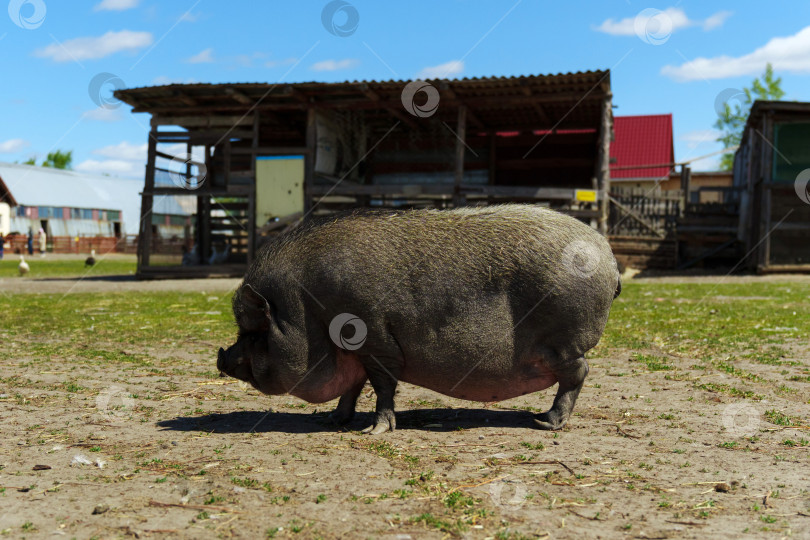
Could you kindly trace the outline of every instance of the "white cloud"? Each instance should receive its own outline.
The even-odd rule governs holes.
[[[705,172],[721,171],[721,155],[711,155],[695,160],[691,162],[690,167],[696,172],[700,171]]]
[[[152,85],[159,85],[182,84],[190,84],[199,82],[195,79],[191,78],[184,79],[180,78],[174,78],[166,76],[159,76],[154,78],[151,82]]]
[[[115,145],[111,145],[96,149],[91,153],[112,159],[131,161],[140,161],[145,162],[147,154],[147,144],[134,144],[126,141],[123,141]]]
[[[183,22],[195,22],[200,19],[200,14],[198,13],[192,13],[188,11],[181,16],[179,20]]]
[[[189,63],[195,64],[202,63],[214,63],[213,52],[213,48],[207,48],[196,54],[186,60]]]
[[[75,166],[75,170],[82,172],[101,174],[107,174],[128,177],[138,178],[143,176],[144,172],[144,164],[140,162],[113,159],[105,160],[100,160],[88,159]]]
[[[702,24],[703,30],[708,31],[717,28],[723,25],[726,20],[733,14],[729,11],[721,11],[704,20]]]
[[[348,69],[355,67],[359,65],[359,61],[355,59],[331,60],[318,61],[309,68],[314,71],[334,71]]]
[[[282,60],[273,60],[265,62],[264,66],[268,68],[272,68],[290,65],[295,64],[299,60],[294,57],[290,57]]]
[[[120,109],[99,107],[99,108],[88,110],[83,113],[84,118],[88,120],[106,122],[116,122],[124,119]]]
[[[22,139],[11,139],[0,143],[0,153],[8,154],[12,154],[16,153],[29,146],[29,142]]]
[[[707,144],[717,144],[717,139],[721,134],[720,132],[714,129],[705,129],[701,130],[697,130],[688,132],[683,134],[678,137],[678,140],[685,142],[687,147],[690,149],[694,149]]]
[[[464,61],[456,60],[435,66],[424,67],[417,75],[417,79],[442,79],[458,75],[464,71]]]
[[[671,33],[681,29],[696,26],[700,26],[707,31],[721,26],[732,12],[723,11],[718,12],[704,20],[691,20],[681,8],[669,7],[662,12],[667,21],[667,26],[671,25]],[[610,18],[594,29],[601,32],[616,36],[636,36],[636,27],[646,28],[653,18],[650,14],[640,15],[634,17],[617,20]],[[660,21],[661,13],[656,18]]]
[[[776,72],[810,73],[810,25],[791,36],[773,38],[763,46],[748,54],[736,57],[723,55],[711,58],[700,57],[677,66],[667,65],[662,68],[661,73],[678,81],[689,81],[699,79],[720,79],[745,75],[759,74],[764,71],[767,63],[772,63]]]
[[[122,11],[134,8],[139,4],[139,0],[103,0],[94,7],[94,11]]]
[[[118,32],[110,31],[99,37],[83,37],[71,39],[60,43],[55,43],[36,50],[33,55],[43,58],[50,58],[57,62],[79,61],[90,59],[100,59],[122,51],[134,51],[152,45],[153,37],[150,32],[140,32],[123,30]]]

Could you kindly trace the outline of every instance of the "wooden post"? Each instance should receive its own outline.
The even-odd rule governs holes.
[[[683,207],[681,213],[685,212],[686,206],[690,203],[691,181],[691,167],[685,164],[681,165],[681,189],[683,193]]]
[[[611,131],[612,101],[611,94],[606,94],[601,105],[601,115],[600,136],[598,140],[597,158],[599,162],[599,172],[597,179],[599,194],[599,207],[598,230],[604,235],[608,234],[609,207],[610,173],[610,147]]]
[[[454,188],[453,194],[454,206],[463,206],[466,202],[461,194],[461,185],[463,180],[464,170],[465,145],[466,133],[466,126],[467,106],[462,104],[458,109],[457,130],[456,134],[455,161]]]
[[[153,124],[148,137],[148,144],[147,161],[145,175],[144,190],[142,196],[142,200],[139,231],[138,254],[138,267],[137,272],[140,273],[142,269],[149,266],[150,254],[152,247],[152,226],[153,204],[153,193],[155,185],[155,168],[157,137],[157,125]]]
[[[230,139],[225,139],[223,146],[223,168],[225,188],[226,192],[230,186],[231,172],[231,143]]]
[[[316,111],[313,107],[309,107],[307,113],[306,140],[307,153],[305,154],[304,189],[304,215],[307,215],[313,207],[312,196],[313,198],[312,189],[314,185],[314,171],[317,147]]]
[[[253,138],[251,147],[250,162],[250,170],[252,174],[252,178],[253,186],[249,193],[247,227],[248,232],[247,263],[250,264],[255,256],[256,232],[256,210],[257,182],[256,163],[259,144],[259,116],[258,112],[254,112],[253,127]]]
[[[489,137],[489,170],[488,185],[494,185],[496,180],[497,160],[497,136],[495,132],[492,132]]]
[[[763,146],[764,150],[764,156],[762,162],[762,174],[760,188],[762,191],[762,224],[759,236],[763,241],[760,247],[761,253],[758,271],[764,271],[770,264],[771,238],[772,208],[772,186],[773,178],[772,178],[774,154],[773,138],[773,113],[769,112],[764,115],[762,134],[765,139]]]
[[[207,263],[212,253],[211,238],[211,197],[210,193],[202,193],[202,197],[198,204],[198,209],[201,210],[198,214],[199,234],[199,253],[203,264]],[[199,191],[211,191],[214,177],[213,160],[211,156],[211,145],[205,145],[205,158],[204,158],[208,179]]]

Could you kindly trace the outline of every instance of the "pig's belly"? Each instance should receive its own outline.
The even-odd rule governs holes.
[[[440,377],[431,377],[428,369],[421,369],[417,366],[406,367],[401,377],[402,381],[424,387],[451,397],[472,401],[495,402],[510,399],[546,389],[557,383],[557,379],[539,358],[523,363],[503,372],[493,372],[479,366],[471,371],[472,366],[466,367],[453,374]]]
[[[330,401],[339,397],[367,379],[367,373],[360,362],[357,354],[338,349],[334,374],[326,383],[315,386],[301,383],[289,393],[311,403],[322,403]]]

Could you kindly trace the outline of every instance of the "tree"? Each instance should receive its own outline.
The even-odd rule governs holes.
[[[735,103],[733,109],[727,102],[722,112],[718,111],[718,118],[713,126],[722,132],[716,141],[724,143],[724,148],[736,146],[740,144],[747,119],[752,105],[755,100],[780,100],[785,94],[781,87],[782,77],[774,78],[773,66],[768,62],[764,73],[760,78],[752,80],[751,87],[743,89],[744,99],[740,102]],[[733,167],[734,153],[727,153],[721,157],[721,169],[730,171]]]
[[[53,152],[49,152],[46,158],[42,163],[42,167],[48,167],[58,169],[70,169],[72,164],[72,151],[62,152],[60,149]]]
[[[32,157],[22,163],[25,165],[36,165],[36,161],[35,157]]]

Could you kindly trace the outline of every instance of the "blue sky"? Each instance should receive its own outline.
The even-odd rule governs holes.
[[[450,0],[396,2],[350,0],[359,20],[354,31],[343,37],[328,32],[321,19],[327,0],[217,2],[213,0],[95,0],[91,1],[11,0],[7,10],[0,10],[0,65],[4,74],[0,88],[0,161],[22,161],[35,155],[39,161],[52,149],[73,150],[76,170],[142,178],[149,115],[132,115],[125,104],[101,106],[115,84],[131,87],[178,82],[274,82],[408,79],[443,74],[453,77],[502,76],[610,69],[616,115],[674,113],[676,160],[689,160],[721,149],[712,131],[717,96],[748,85],[771,61],[782,80],[787,99],[810,101],[810,2],[773,2],[765,14],[762,2],[640,2],[628,0],[582,2]],[[694,163],[697,170],[714,169],[716,157]],[[333,19],[338,28],[346,24],[347,9]]]

